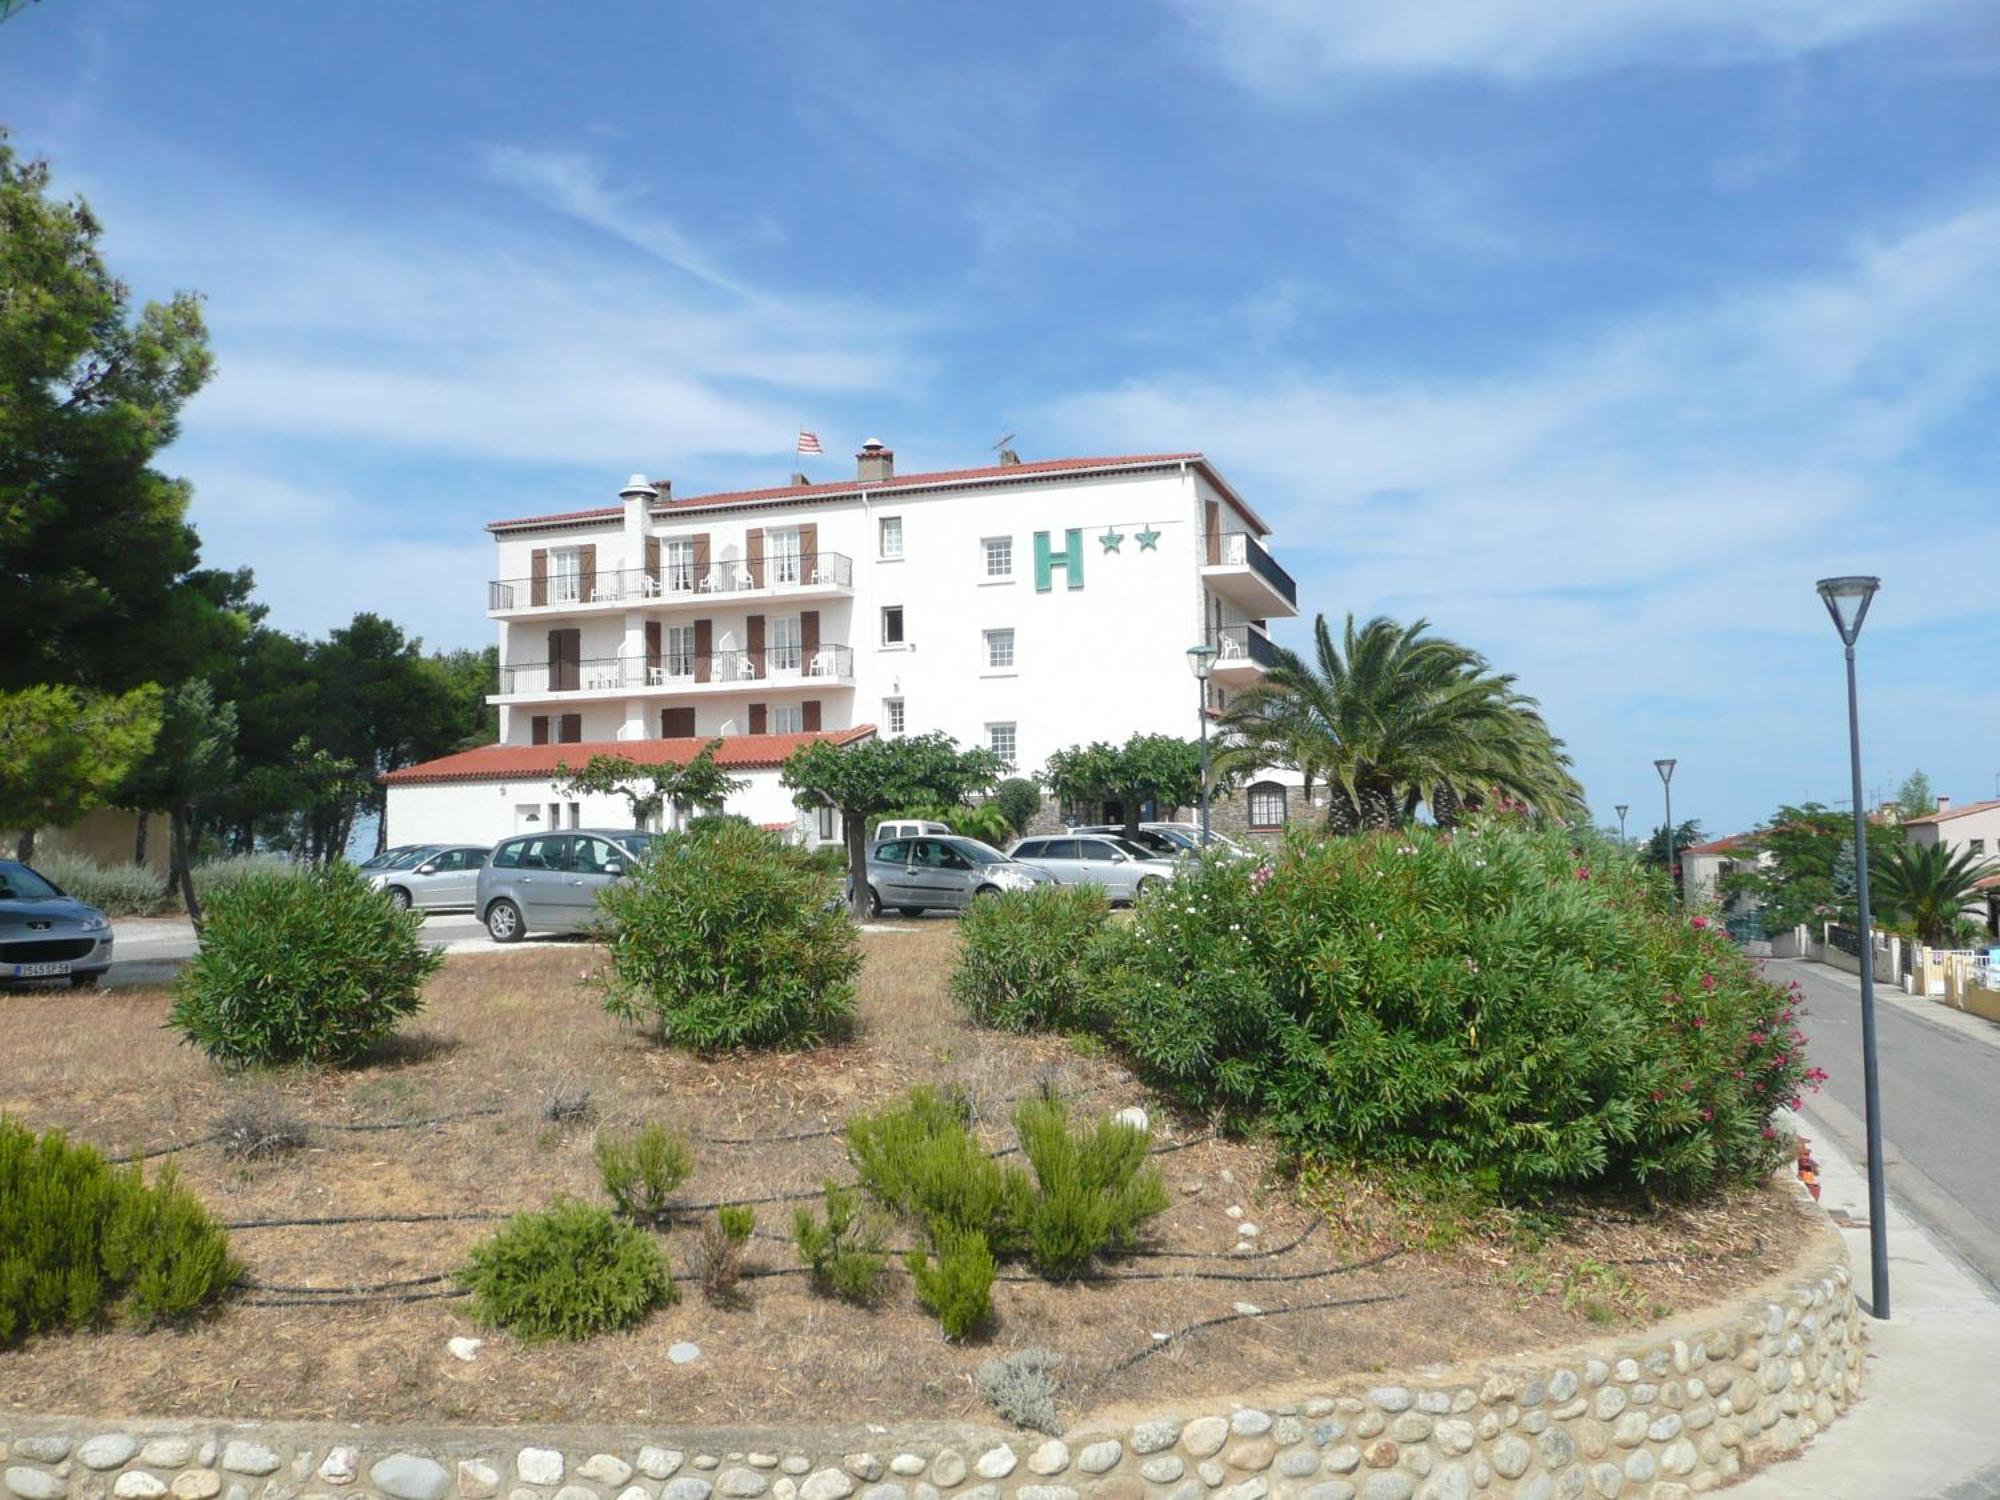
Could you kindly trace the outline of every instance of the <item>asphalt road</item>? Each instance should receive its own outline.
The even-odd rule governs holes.
[[[1993,1127],[1993,1105],[2000,1096],[2000,1027],[1877,984],[1877,1037],[1887,1189],[1904,1209],[1925,1222],[1955,1253],[1996,1288],[2000,1288],[2000,1132]],[[1806,1100],[1806,1113],[1819,1129],[1834,1137],[1856,1162],[1865,1161],[1859,979],[1823,965],[1782,960],[1770,962],[1766,974],[1782,983],[1798,979],[1808,1000],[1803,1022],[1810,1059],[1831,1074],[1821,1093]]]
[[[168,983],[182,964],[194,954],[196,946],[191,926],[181,919],[155,918],[115,921],[114,925],[114,960],[106,982],[114,986]],[[470,913],[429,915],[424,924],[425,940],[442,944],[450,951],[475,951],[495,947],[481,925]]]

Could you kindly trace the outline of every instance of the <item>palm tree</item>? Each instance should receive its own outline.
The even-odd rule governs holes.
[[[1581,813],[1581,788],[1569,771],[1570,762],[1531,699],[1515,691],[1512,675],[1494,673],[1478,653],[1428,631],[1426,620],[1407,626],[1380,616],[1358,629],[1351,614],[1337,644],[1323,615],[1316,619],[1314,661],[1282,648],[1262,681],[1239,693],[1221,718],[1226,740],[1217,762],[1226,771],[1280,764],[1330,788],[1327,826],[1334,831],[1400,826],[1423,805],[1446,826],[1493,796],[1518,801],[1544,813],[1567,817]]]
[[[1870,876],[1882,909],[1910,921],[1922,943],[1934,947],[1945,947],[1968,905],[1974,900],[1977,883],[2000,872],[2000,865],[1986,862],[1966,848],[1954,852],[1942,844],[1916,845],[1904,843],[1879,845],[1870,851]]]

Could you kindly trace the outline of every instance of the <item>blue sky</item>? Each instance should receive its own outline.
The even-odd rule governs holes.
[[[192,479],[208,559],[253,566],[278,624],[316,632],[372,607],[444,645],[486,642],[487,518],[604,502],[634,468],[672,477],[680,492],[781,480],[801,422],[826,439],[830,478],[865,435],[890,441],[904,470],[978,463],[1008,430],[1025,457],[1199,447],[1265,512],[1309,608],[1426,617],[1518,674],[1571,744],[1601,819],[1621,800],[1657,821],[1656,755],[1678,756],[1675,806],[1716,834],[1749,826],[1781,801],[1846,795],[1839,646],[1810,586],[1823,573],[1873,570],[1886,580],[1863,643],[1868,783],[1888,788],[1918,764],[1960,800],[1995,795],[2000,739],[2000,12],[1971,0],[1452,0],[1113,0],[1094,6],[540,4],[455,0],[391,7],[43,0],[0,28],[0,120],[106,219],[108,254],[140,293],[206,292],[220,374],[193,406],[169,465]]]

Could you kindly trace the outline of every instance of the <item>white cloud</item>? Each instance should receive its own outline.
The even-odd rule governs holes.
[[[1281,0],[1171,0],[1191,28],[1196,44],[1247,87],[1283,95],[1299,95],[1326,79],[1444,74],[1477,75],[1515,82],[1643,63],[1707,66],[1794,56],[1854,41],[1969,7],[1961,0],[1540,0]]]

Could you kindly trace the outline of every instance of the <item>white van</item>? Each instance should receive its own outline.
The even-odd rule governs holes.
[[[873,834],[876,841],[907,838],[924,835],[949,835],[953,832],[946,823],[922,820],[893,820],[880,823]]]

